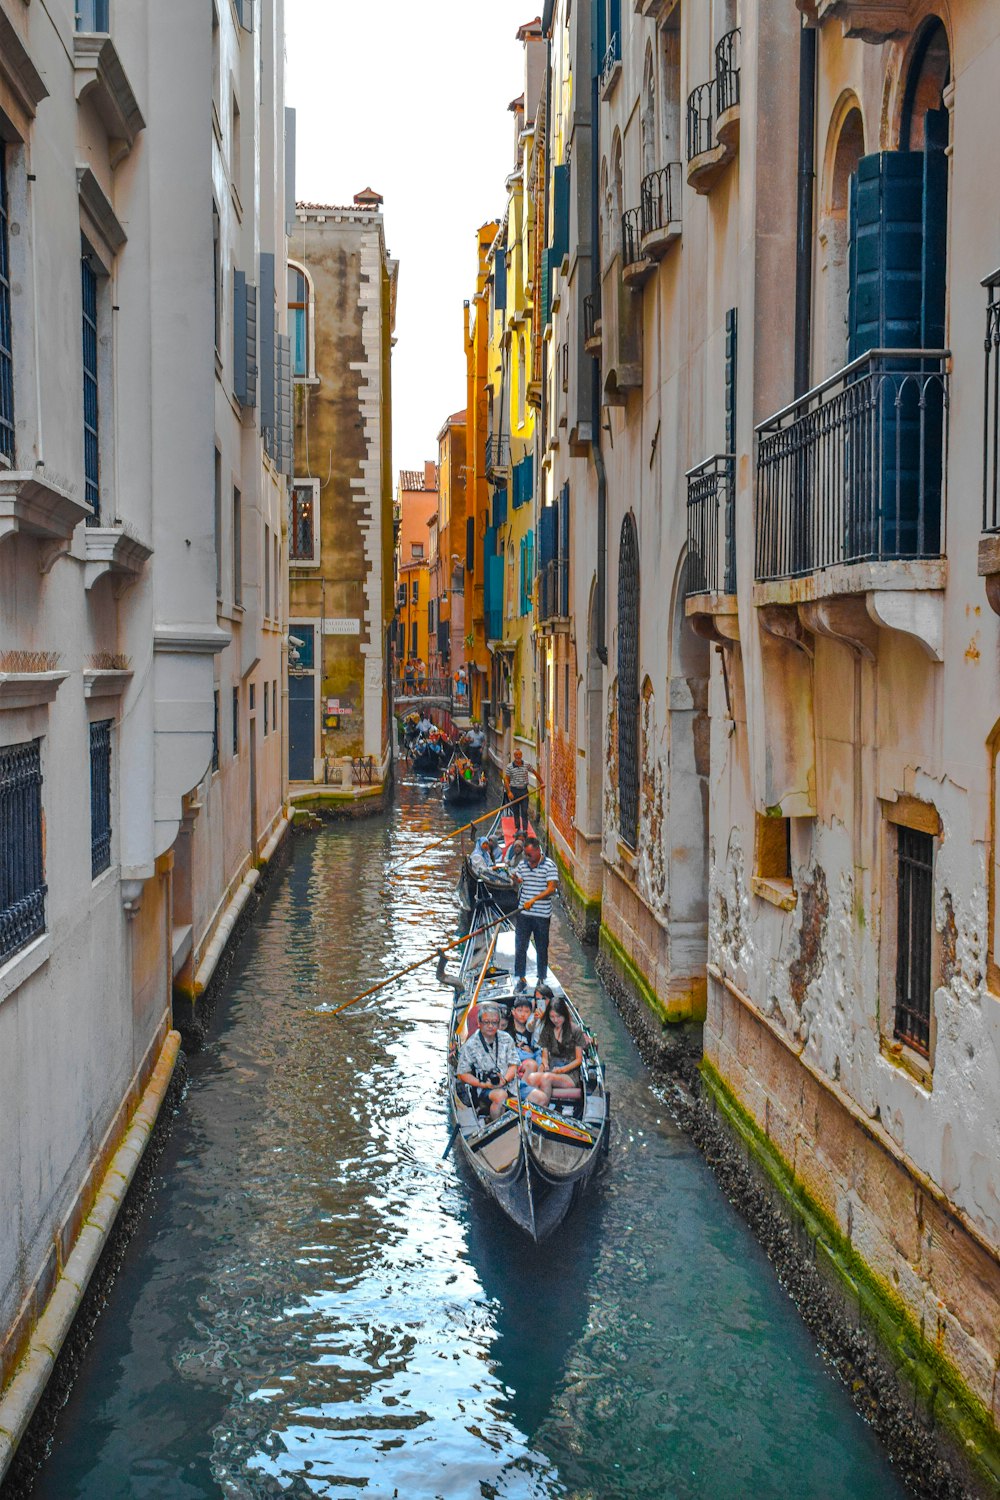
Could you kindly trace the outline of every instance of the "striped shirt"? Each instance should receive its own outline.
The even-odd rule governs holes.
[[[507,767],[506,775],[510,785],[511,791],[520,793],[526,791],[529,785],[529,768],[524,764],[518,764],[511,760]]]
[[[533,869],[526,858],[521,861],[516,870],[521,882],[519,893],[519,908],[523,909],[528,900],[543,891],[550,882],[557,882],[558,876],[557,867],[551,858],[543,857]],[[531,916],[550,917],[552,912],[552,901],[550,896],[536,900],[529,911]]]

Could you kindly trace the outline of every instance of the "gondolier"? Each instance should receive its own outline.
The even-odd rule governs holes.
[[[515,992],[523,991],[526,986],[526,965],[529,940],[533,938],[536,955],[537,984],[543,984],[547,976],[549,928],[552,911],[552,897],[557,890],[558,874],[554,861],[543,855],[537,838],[530,836],[525,840],[525,857],[514,871],[519,881],[519,897],[515,928],[515,954],[514,958]]]
[[[528,832],[528,794],[530,774],[530,768],[524,764],[522,750],[516,749],[504,775],[504,784],[509,799],[516,832]]]

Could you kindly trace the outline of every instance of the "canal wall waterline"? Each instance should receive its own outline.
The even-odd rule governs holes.
[[[114,1154],[45,1304],[27,1338],[27,1349],[0,1399],[0,1484],[4,1477],[41,1398],[151,1136],[172,1079],[181,1043],[179,1031],[167,1030],[144,1091]],[[83,1214],[83,1189],[78,1200]],[[60,1255],[62,1247],[57,1245],[53,1253]]]

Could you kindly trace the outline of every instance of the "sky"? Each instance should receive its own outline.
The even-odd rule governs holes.
[[[514,165],[514,121],[506,106],[523,91],[523,48],[515,39],[518,27],[541,12],[541,0],[387,0],[286,0],[286,103],[297,110],[296,194],[299,200],[343,204],[369,185],[382,195],[387,248],[400,263],[395,347],[393,355],[393,487],[401,468],[414,469],[437,456],[437,435],[447,416],[466,404],[463,304],[475,291],[477,228],[504,213],[506,177]]]

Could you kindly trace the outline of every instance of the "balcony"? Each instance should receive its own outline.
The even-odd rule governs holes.
[[[595,357],[600,357],[602,333],[600,303],[600,293],[596,295],[590,294],[586,295],[583,300],[584,346],[587,353]]]
[[[821,24],[828,20],[839,21],[844,36],[878,44],[906,37],[913,31],[921,8],[919,0],[796,0],[796,5],[810,23]]]
[[[627,211],[623,214],[621,223],[622,245],[622,279],[628,287],[635,289],[640,288],[655,270],[655,261],[645,256],[642,247],[642,234],[641,211],[638,207]]]
[[[622,71],[620,40],[620,35],[616,31],[612,36],[608,48],[602,61],[599,84],[600,93],[603,100],[608,100],[617,83]]]
[[[754,602],[761,610],[761,624],[809,649],[801,630],[834,635],[873,656],[879,625],[913,636],[933,660],[941,660],[946,566],[942,553],[948,402],[947,350],[882,350],[869,352],[758,427],[756,544]]]
[[[680,162],[675,162],[644,176],[641,186],[641,242],[643,255],[648,259],[659,260],[681,235],[682,170]]]
[[[978,573],[984,578],[988,600],[994,611],[1000,614],[1000,268],[982,282],[987,291],[985,350],[983,468],[983,532],[978,551]]]
[[[510,468],[509,436],[491,436],[487,439],[486,450],[486,471],[488,479],[497,474],[506,474]]]
[[[565,557],[550,561],[540,568],[538,574],[538,622],[544,633],[552,633],[553,629],[569,630],[569,582],[568,561]]]
[[[734,458],[729,454],[717,454],[692,469],[687,474],[687,510],[688,532],[685,612],[697,633],[724,645],[730,645],[739,639],[736,591],[735,505]]]
[[[728,164],[735,156],[739,145],[741,68],[740,63],[741,32],[737,27],[721,38],[715,49],[715,78],[692,89],[687,106],[687,182],[700,194],[709,193]]]
[[[106,133],[110,166],[114,169],[131,149],[137,136],[145,127],[145,122],[118,52],[110,35],[109,0],[77,0],[73,43],[73,60],[76,100],[82,105],[86,100],[91,103]]]

